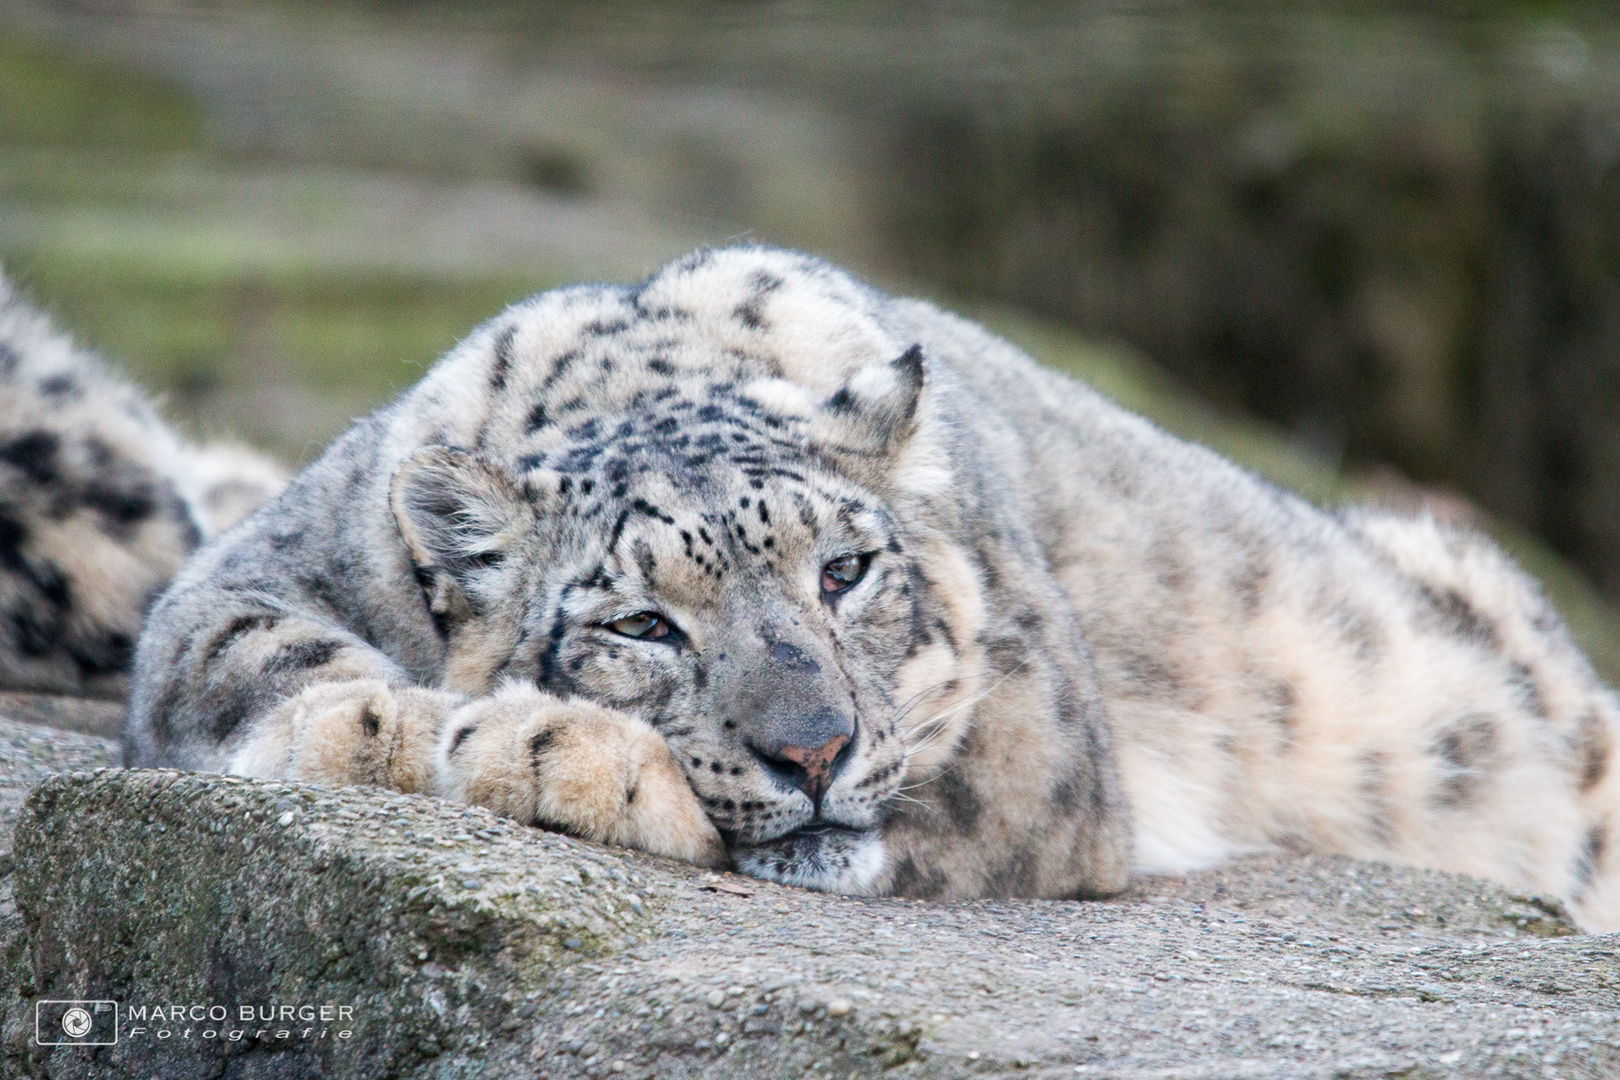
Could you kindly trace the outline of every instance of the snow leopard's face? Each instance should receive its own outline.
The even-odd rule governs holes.
[[[471,615],[509,623],[486,669],[491,677],[530,680],[551,693],[587,698],[643,718],[666,739],[741,870],[756,876],[842,892],[862,892],[883,868],[879,828],[905,771],[906,665],[940,646],[928,629],[929,591],[904,530],[878,493],[852,478],[881,465],[884,449],[867,422],[907,420],[921,381],[921,356],[911,354],[865,377],[876,403],[852,392],[816,400],[794,387],[673,380],[632,408],[579,420],[549,450],[507,464],[477,457],[429,470],[406,490],[434,520],[460,520],[462,530],[439,545],[477,547],[476,511],[447,513],[449,487],[501,489],[522,508],[501,531],[508,538],[465,557],[457,570]],[[881,397],[900,394],[905,416]]]

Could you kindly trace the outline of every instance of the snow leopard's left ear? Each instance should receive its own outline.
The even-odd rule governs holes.
[[[507,559],[531,532],[549,494],[529,476],[520,480],[499,464],[481,456],[447,446],[432,446],[416,451],[400,465],[391,483],[390,503],[399,530],[415,566],[416,575],[436,616],[454,618],[481,611],[486,601],[495,603],[511,584]]]
[[[835,450],[866,459],[892,459],[915,432],[926,379],[924,354],[921,345],[913,345],[893,361],[866,366],[856,371],[844,385],[822,402],[815,424],[820,441]]]

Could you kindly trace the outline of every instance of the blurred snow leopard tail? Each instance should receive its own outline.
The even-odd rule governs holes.
[[[1508,684],[1530,722],[1525,735],[1538,752],[1531,755],[1555,770],[1544,775],[1545,788],[1530,784],[1501,786],[1499,813],[1530,822],[1558,812],[1558,788],[1569,785],[1579,839],[1562,888],[1556,888],[1580,924],[1588,928],[1620,928],[1620,877],[1614,857],[1620,850],[1620,772],[1614,757],[1620,749],[1620,700],[1595,672],[1540,589],[1489,538],[1473,530],[1439,523],[1431,517],[1412,518],[1360,507],[1342,514],[1344,524],[1419,586],[1434,613],[1451,625],[1447,628],[1506,665]],[[1508,751],[1483,715],[1474,723],[1454,726],[1443,733],[1433,756],[1452,771],[1443,785],[1459,793],[1474,782],[1476,770]]]
[[[192,444],[167,425],[148,396],[114,372],[101,358],[78,346],[21,297],[0,271],[0,690],[121,700],[126,696],[134,649],[147,609],[193,551],[280,491],[287,477],[279,465],[244,446]]]

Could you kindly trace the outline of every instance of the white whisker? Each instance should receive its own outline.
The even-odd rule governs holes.
[[[906,792],[926,786],[950,772],[953,762],[926,779],[913,784],[903,786],[897,789],[895,795],[900,796]]]
[[[900,706],[895,718],[897,724],[904,720],[912,711],[921,706],[924,697],[934,692],[949,686],[959,680],[951,679],[933,684],[920,690]]]
[[[944,721],[983,700],[1029,663],[1026,658],[990,686],[957,702],[938,713],[918,723],[904,736],[909,740],[931,725],[935,725],[934,730],[926,732],[918,743],[908,748],[905,756],[907,760],[926,749],[942,735]]]

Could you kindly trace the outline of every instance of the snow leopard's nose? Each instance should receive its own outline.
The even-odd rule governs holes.
[[[763,747],[756,745],[749,746],[770,773],[806,794],[819,813],[821,800],[849,757],[852,732],[841,731],[817,745],[807,746],[792,744]]]

